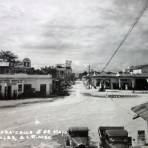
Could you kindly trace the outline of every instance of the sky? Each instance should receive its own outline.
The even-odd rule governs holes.
[[[34,67],[51,66],[59,63],[63,63],[67,60],[72,60],[72,66],[75,71],[80,71],[87,70],[89,64],[96,70],[101,70],[115,50],[127,32],[129,28],[133,23],[146,4],[146,0],[0,0],[0,50],[9,50],[18,55],[20,59],[28,57],[30,58]],[[106,70],[116,70],[123,69],[129,66],[133,65],[148,64],[148,10],[146,10],[144,14],[124,44],[114,58]]]

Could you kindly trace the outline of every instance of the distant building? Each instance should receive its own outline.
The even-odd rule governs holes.
[[[26,68],[31,68],[31,60],[28,58],[24,58],[23,61],[23,66]]]
[[[31,71],[32,67],[31,69],[31,60],[29,58],[25,58],[25,59],[22,60],[24,61],[19,61],[14,64],[13,73],[26,73],[30,71]]]
[[[148,73],[148,64],[144,64],[146,65],[142,65],[132,66],[126,69],[126,71],[130,72],[128,73],[137,74]]]
[[[64,64],[57,64],[56,67],[57,73],[57,77],[61,79],[64,79],[65,77],[66,68]]]
[[[18,74],[1,74],[0,77],[0,98],[9,99],[13,98],[26,97],[45,97],[49,96],[52,92],[52,76],[50,75],[36,75]]]
[[[31,65],[31,60],[29,58],[25,58],[25,59],[22,60],[24,61],[17,61],[14,63],[9,62],[5,61],[2,59],[0,59],[0,74],[11,73],[26,73],[31,71],[32,70]]]
[[[127,74],[123,73],[121,74],[119,73],[115,74],[99,73],[101,74],[88,76],[83,77],[83,80],[85,84],[89,86],[90,85],[95,88],[98,87],[104,87],[106,89],[114,89],[131,90],[148,90],[148,74]]]
[[[57,76],[59,79],[63,79],[66,83],[69,83],[71,80],[72,71],[71,64],[72,62],[67,60],[65,64],[57,64],[56,67],[57,72]]]
[[[74,78],[73,77],[74,74],[72,73],[71,62],[72,61],[66,61],[65,64],[57,64],[55,68],[56,72],[56,77],[53,78],[53,92],[56,94],[58,94],[65,91],[68,87],[66,86],[70,86]]]
[[[67,59],[65,65],[68,69],[68,67],[71,68],[72,61],[68,60]]]
[[[0,72],[1,74],[5,73],[9,73],[10,69],[10,67],[9,62],[7,62],[2,59],[0,59]]]

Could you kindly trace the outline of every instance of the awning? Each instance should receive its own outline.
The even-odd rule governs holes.
[[[148,102],[147,102],[143,104],[141,104],[131,108],[132,111],[136,113],[136,114],[137,115],[132,118],[135,119],[139,117],[143,118],[144,120],[148,121]]]

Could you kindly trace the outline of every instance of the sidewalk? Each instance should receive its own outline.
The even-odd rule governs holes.
[[[107,90],[103,92],[99,92],[98,89],[93,89],[95,88],[91,89],[86,89],[85,92],[86,95],[90,95],[94,97],[103,97],[114,98],[129,97],[136,97],[140,95],[142,95],[142,93],[138,93],[137,90],[134,94],[132,91],[122,90]],[[144,94],[146,94],[145,92]]]
[[[55,100],[55,98],[30,98],[28,99],[13,100],[0,100],[0,109],[5,108],[11,107],[15,107],[28,104],[38,103],[47,102],[51,102]]]

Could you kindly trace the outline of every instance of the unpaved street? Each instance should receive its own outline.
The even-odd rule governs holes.
[[[73,87],[70,92],[70,96],[60,98],[52,102],[46,102],[31,104],[24,105],[16,107],[4,108],[0,108],[0,130],[2,131],[6,129],[9,131],[31,131],[35,132],[40,129],[41,130],[48,130],[55,131],[53,130],[65,131],[68,127],[73,126],[88,126],[90,130],[90,136],[94,142],[98,142],[97,128],[100,126],[110,125],[123,126],[128,130],[129,134],[134,138],[136,138],[136,134],[138,129],[145,129],[145,122],[141,118],[134,120],[132,119],[134,114],[130,109],[131,107],[142,103],[147,101],[147,95],[140,97],[118,98],[111,99],[107,98],[94,97],[86,95],[87,90],[86,89],[81,82],[78,81]],[[0,140],[0,147],[2,148],[7,146],[11,148],[18,148],[16,147],[23,148],[41,148],[54,147],[58,146],[57,143],[51,140],[37,140],[25,139],[23,140],[14,141],[10,140]]]

